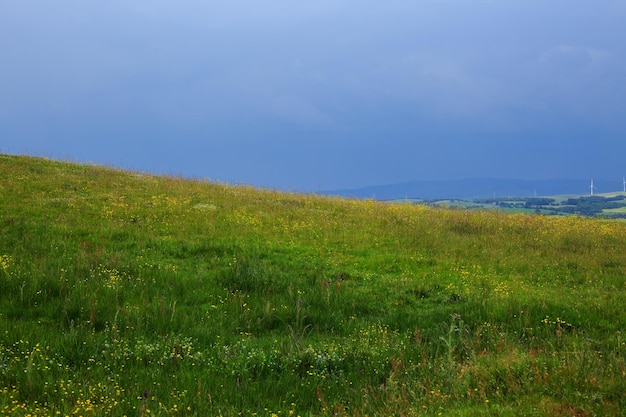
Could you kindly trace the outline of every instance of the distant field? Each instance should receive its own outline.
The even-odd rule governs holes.
[[[437,208],[419,204],[398,204],[303,195],[135,173],[41,159],[0,155],[0,414],[8,416],[47,415],[178,416],[567,416],[622,415],[626,407],[626,319],[626,222],[575,216],[511,214],[500,211]]]
[[[607,213],[626,213],[626,206],[624,207],[617,208],[611,209],[605,209],[604,212]]]
[[[424,201],[419,203],[437,207],[442,207],[487,210],[496,210],[508,213],[517,213],[555,215],[578,215],[594,217],[626,218],[626,193],[619,192],[590,196],[562,195],[520,198],[522,197],[509,197],[471,200],[446,200]],[[402,200],[396,202],[408,202]]]

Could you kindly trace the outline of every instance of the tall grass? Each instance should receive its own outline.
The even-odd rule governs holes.
[[[572,217],[551,217],[461,211],[283,193],[247,187],[148,175],[26,157],[0,156],[0,413],[4,415],[486,415],[619,415],[626,406],[626,376],[623,302],[626,291],[626,224]]]

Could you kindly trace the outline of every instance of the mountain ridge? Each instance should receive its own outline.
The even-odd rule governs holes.
[[[512,179],[482,178],[469,178],[454,180],[420,180],[408,182],[379,185],[350,189],[329,190],[321,192],[321,194],[357,198],[369,198],[377,200],[390,200],[406,198],[427,200],[448,199],[470,199],[501,197],[522,197],[564,195],[589,195],[591,190],[591,179],[552,179],[534,180]],[[623,191],[623,181],[601,179],[593,181],[594,193],[603,193]]]

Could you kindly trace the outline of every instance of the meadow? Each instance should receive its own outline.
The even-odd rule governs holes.
[[[626,316],[626,222],[597,219],[458,210],[294,194],[212,182],[121,171],[103,167],[0,154],[0,415],[13,416],[318,416],[483,416],[573,416],[622,415],[626,407]]]

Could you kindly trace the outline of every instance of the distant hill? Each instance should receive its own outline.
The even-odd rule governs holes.
[[[389,200],[407,198],[428,200],[445,199],[458,199],[469,200],[478,198],[546,196],[567,194],[578,195],[587,195],[590,190],[590,179],[584,179],[520,180],[479,178],[473,179],[430,181],[419,181],[366,187],[354,189],[333,190],[322,192],[322,194],[356,198],[370,198],[378,200]],[[611,180],[594,180],[594,193],[606,193],[624,190],[621,181]]]

